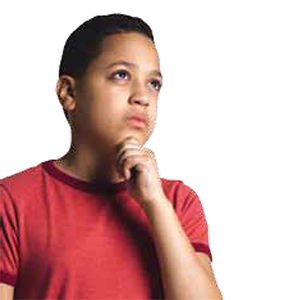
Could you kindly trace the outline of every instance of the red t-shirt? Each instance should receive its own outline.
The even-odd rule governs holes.
[[[164,295],[159,263],[151,233],[150,224],[144,212],[134,198],[129,195],[126,189],[126,182],[114,183],[105,186],[98,183],[82,181],[63,172],[54,165],[54,160],[49,160],[38,165],[0,180],[0,282],[14,286],[14,299],[66,299],[70,300],[89,299],[164,299]],[[208,238],[208,227],[200,199],[192,189],[179,180],[169,180],[161,178],[162,186],[167,199],[171,202],[181,224],[195,250],[207,253],[212,261]]]

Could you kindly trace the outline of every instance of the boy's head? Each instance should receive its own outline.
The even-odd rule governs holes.
[[[94,144],[96,140],[100,142],[114,143],[118,140],[130,135],[134,135],[143,143],[147,140],[153,131],[156,118],[158,96],[162,81],[160,74],[160,68],[158,54],[156,50],[152,30],[144,21],[139,18],[121,14],[112,14],[108,15],[97,16],[83,23],[69,36],[64,47],[59,69],[59,78],[56,88],[56,92],[63,107],[64,113],[72,129],[72,133],[76,135],[80,141],[85,138],[87,142]],[[146,128],[139,128],[127,122],[127,117],[137,113],[142,114],[147,120]],[[136,65],[123,65],[107,66],[119,61],[123,61],[135,64]]]

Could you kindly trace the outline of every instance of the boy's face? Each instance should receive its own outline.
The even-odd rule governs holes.
[[[74,109],[72,107],[72,120],[77,137],[93,146],[115,145],[130,136],[134,136],[138,140],[141,145],[147,141],[151,134],[154,128],[157,114],[157,104],[160,86],[162,78],[152,71],[160,71],[159,58],[153,42],[144,35],[137,33],[121,33],[107,36],[104,41],[102,51],[99,57],[89,65],[86,75],[81,83],[75,84]],[[137,127],[126,120],[131,116],[137,113],[144,115],[146,119],[146,125],[142,128]],[[109,65],[119,61],[123,61],[135,64],[137,66],[116,65],[108,68]]]

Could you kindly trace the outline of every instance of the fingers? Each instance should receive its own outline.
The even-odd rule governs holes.
[[[131,165],[129,161],[128,163],[128,158],[137,157],[135,156],[139,154],[139,150],[137,145],[135,144],[126,144],[120,151],[118,154],[116,162],[117,171],[121,173],[125,178],[129,178],[130,176],[130,169],[135,165]]]
[[[130,176],[130,168],[126,167],[126,168],[123,167],[124,163],[125,157],[128,158],[128,156],[133,156],[131,155],[137,154],[137,150],[140,150],[141,146],[140,147],[139,143],[135,137],[127,137],[121,144],[117,145],[116,164],[117,171],[121,173],[125,178],[129,178]]]
[[[119,157],[127,147],[140,147],[139,143],[136,138],[131,136],[132,137],[127,137],[123,142],[117,145],[116,150],[117,154],[116,155],[116,159],[120,158]]]
[[[118,165],[118,162],[125,152],[130,149],[137,149],[141,148],[136,144],[128,143],[122,147],[118,152],[116,156],[116,161]]]
[[[136,146],[131,147],[129,146],[125,148],[122,154],[118,157],[117,164],[117,171],[127,178],[126,174],[130,173],[131,168],[135,166],[140,160],[141,153],[139,151]]]

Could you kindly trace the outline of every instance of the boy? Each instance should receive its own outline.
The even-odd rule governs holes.
[[[153,131],[157,114],[157,103],[162,81],[158,56],[150,27],[141,19],[119,14],[97,16],[85,22],[70,35],[64,48],[56,90],[58,97],[71,128],[72,142],[69,151],[58,160],[50,160],[0,181],[1,226],[0,299],[94,299],[223,299],[216,283],[211,265],[212,258],[208,242],[208,228],[202,206],[195,192],[179,180],[160,179],[154,154],[151,150],[142,147]]]

